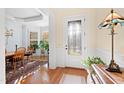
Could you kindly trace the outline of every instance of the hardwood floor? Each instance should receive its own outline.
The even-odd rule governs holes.
[[[63,74],[69,74],[78,76],[85,77],[86,79],[87,75],[87,72],[86,71],[82,69],[70,68],[69,67],[63,68],[57,67],[59,68],[53,69],[48,69],[47,64],[44,65],[40,67],[35,71],[27,76],[26,78],[21,78],[23,79],[19,82],[17,83],[26,84],[58,84],[60,82],[60,78],[61,79]]]
[[[29,61],[37,60],[44,61],[48,61],[48,56],[36,56],[34,55],[29,58],[31,60]]]

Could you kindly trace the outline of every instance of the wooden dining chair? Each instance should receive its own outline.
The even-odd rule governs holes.
[[[16,51],[20,51],[25,52],[26,50],[26,48],[24,47],[19,47],[19,49],[18,47]]]
[[[16,71],[17,65],[17,64],[21,64],[22,68],[24,64],[24,59],[25,49],[23,48],[19,48],[19,50],[18,48],[16,52],[15,50],[15,53],[13,57],[13,65],[14,73]]]
[[[33,48],[28,47],[27,50],[28,52],[29,50],[32,54],[35,53],[35,49]]]

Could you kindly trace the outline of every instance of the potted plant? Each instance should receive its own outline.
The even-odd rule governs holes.
[[[34,50],[36,55],[40,55],[40,51],[39,50],[40,48],[38,44],[36,43],[37,44],[32,44],[31,46]]]
[[[39,47],[41,48],[41,52],[45,52],[46,50],[47,54],[49,49],[49,45],[48,41],[40,41]]]
[[[93,64],[101,64],[105,65],[105,64],[100,57],[88,57],[87,59],[82,61],[83,66],[88,70],[88,72],[92,73],[93,71],[92,67],[90,66]]]

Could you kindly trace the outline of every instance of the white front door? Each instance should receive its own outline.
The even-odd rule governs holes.
[[[82,66],[81,62],[84,56],[85,45],[84,40],[85,40],[84,35],[85,37],[84,26],[84,22],[85,20],[83,16],[73,16],[71,17],[66,17],[64,20],[64,35],[65,51],[66,61],[65,66],[70,67],[82,68]]]

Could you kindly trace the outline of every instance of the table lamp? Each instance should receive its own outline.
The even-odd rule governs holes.
[[[119,25],[124,26],[124,17],[123,17],[118,14],[112,9],[110,13],[98,26],[99,29],[106,28],[111,30],[111,35],[110,33],[111,37],[111,43],[112,47],[111,50],[112,48],[111,53],[111,60],[109,66],[106,70],[110,72],[116,72],[121,73],[119,65],[117,64],[116,63],[114,59],[114,39],[115,31],[115,27]]]

